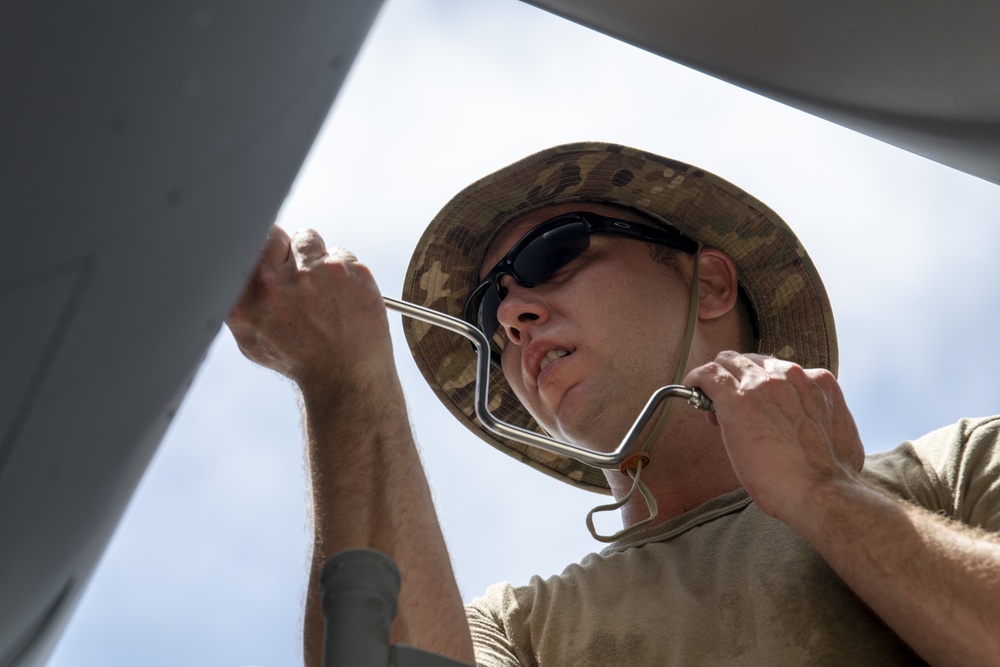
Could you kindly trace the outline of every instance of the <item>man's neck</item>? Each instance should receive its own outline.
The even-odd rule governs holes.
[[[653,524],[658,524],[685,513],[718,496],[741,487],[741,485],[732,468],[718,428],[708,423],[704,415],[693,413],[673,415],[656,443],[646,449],[651,461],[641,472],[641,479],[657,501],[659,512]],[[621,510],[624,527],[629,527],[648,517],[649,513],[645,500],[637,493]],[[624,474],[609,471],[607,475],[615,498],[619,500],[627,494],[632,485],[632,479]]]

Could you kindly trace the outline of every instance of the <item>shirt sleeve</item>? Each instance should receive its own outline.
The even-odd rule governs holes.
[[[871,480],[906,499],[965,524],[1000,533],[1000,416],[980,419],[966,419],[911,442],[907,442],[890,452],[874,455],[866,462],[865,473]]]
[[[522,667],[522,662],[518,659],[515,639],[510,636],[508,620],[512,611],[512,605],[516,608],[517,602],[513,587],[508,582],[491,585],[483,596],[475,599],[465,607],[473,642],[476,663],[477,667]]]

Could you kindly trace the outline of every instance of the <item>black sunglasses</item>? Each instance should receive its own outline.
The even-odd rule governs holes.
[[[514,245],[504,258],[500,260],[471,292],[465,303],[462,319],[482,330],[491,341],[499,328],[498,307],[508,292],[501,282],[503,275],[509,275],[521,286],[530,288],[545,281],[561,268],[584,252],[589,246],[589,236],[594,233],[607,232],[625,235],[636,239],[672,247],[690,254],[697,250],[698,243],[676,231],[604,216],[590,212],[576,212],[561,215],[545,221],[532,229]],[[497,366],[500,361],[500,351],[494,340],[491,350],[491,361]]]

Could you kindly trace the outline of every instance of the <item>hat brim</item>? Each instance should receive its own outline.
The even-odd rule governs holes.
[[[795,362],[807,368],[825,368],[837,373],[838,357],[834,319],[827,294],[812,261],[788,225],[768,207],[725,180],[691,165],[620,145],[593,142],[562,145],[532,155],[471,184],[448,203],[426,229],[411,260],[403,288],[403,299],[461,318],[465,298],[478,281],[481,265],[491,241],[514,217],[539,208],[570,202],[602,202],[630,207],[679,230],[685,235],[728,254],[737,268],[739,282],[757,317],[760,352]],[[561,480],[594,492],[610,492],[602,469],[498,437],[486,430],[474,416],[475,355],[467,340],[455,334],[413,319],[404,319],[404,330],[412,355],[428,383],[448,410],[477,436],[508,455]],[[531,430],[542,432],[514,395],[504,378],[497,373],[491,379],[489,409],[500,420]]]

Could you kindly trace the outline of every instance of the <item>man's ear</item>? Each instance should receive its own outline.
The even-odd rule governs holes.
[[[734,264],[727,254],[714,248],[702,248],[699,254],[699,311],[698,315],[700,320],[711,320],[722,316],[734,308],[738,297],[737,271]]]

